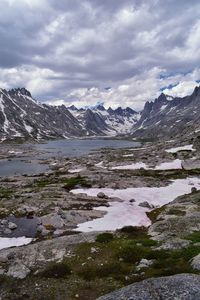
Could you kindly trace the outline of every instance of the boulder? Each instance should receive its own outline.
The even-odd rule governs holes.
[[[192,187],[191,189],[191,193],[193,193],[197,192],[197,188],[196,187]]]
[[[130,199],[129,202],[132,203],[136,202],[136,200],[134,199]]]
[[[98,198],[103,199],[108,199],[108,196],[103,193],[104,192],[99,192],[97,195]]]
[[[142,207],[150,209],[154,208],[154,206],[150,204],[146,201],[139,203],[139,206]]]
[[[154,262],[154,260],[141,259],[141,260],[137,266],[136,268],[138,271],[142,268],[147,268],[151,266]]]
[[[7,255],[0,255],[0,263],[7,263],[8,262],[8,258]]]
[[[65,224],[65,223],[61,217],[61,216],[56,213],[55,214],[51,214],[47,215],[41,217],[41,221],[43,226],[51,226],[55,228],[55,229],[59,229],[63,227]]]
[[[17,228],[17,225],[15,223],[11,222],[8,223],[8,228],[11,230],[13,230]]]
[[[9,276],[19,279],[24,279],[30,272],[30,271],[25,265],[21,264],[15,264],[10,266],[6,275]]]
[[[182,168],[186,170],[199,169],[200,169],[200,159],[190,159],[188,160],[182,161]]]
[[[200,275],[190,274],[179,274],[173,276],[148,279],[143,281],[132,284],[126,287],[106,295],[99,298],[96,300],[133,300],[131,299],[138,300],[143,300],[168,299],[195,300],[200,299]]]
[[[6,228],[3,233],[6,235],[11,234],[12,233],[11,229],[7,228]]]
[[[1,225],[7,225],[8,224],[8,220],[4,219],[2,220],[1,221]]]
[[[193,258],[191,262],[191,264],[192,268],[196,270],[200,270],[200,254],[199,254]]]

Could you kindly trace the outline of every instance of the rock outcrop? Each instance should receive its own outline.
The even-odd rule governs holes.
[[[98,300],[148,300],[162,299],[169,300],[173,299],[190,300],[195,300],[200,299],[200,275],[186,274],[181,274],[167,277],[154,278],[148,279],[138,283],[133,284],[114,292],[96,299]]]

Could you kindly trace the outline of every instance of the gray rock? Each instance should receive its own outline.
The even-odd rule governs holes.
[[[121,198],[117,197],[112,197],[108,199],[114,202],[123,202],[123,200]]]
[[[8,261],[8,257],[5,255],[0,255],[0,263],[7,263]]]
[[[138,270],[140,270],[142,268],[147,268],[153,264],[154,262],[154,260],[141,259],[141,260],[136,268]]]
[[[145,201],[138,204],[140,205],[138,206],[150,209],[154,208],[154,206],[149,204],[147,201]]]
[[[134,199],[130,199],[129,202],[132,203],[136,202],[136,200]]]
[[[8,224],[8,220],[4,219],[2,220],[1,221],[1,225],[7,225]]]
[[[7,255],[8,260],[11,260],[15,258],[15,252],[9,252]]]
[[[4,231],[4,234],[8,235],[6,234],[11,234],[13,232],[8,228],[7,227]]]
[[[53,233],[53,236],[58,237],[56,236],[60,236],[66,231],[62,230],[57,229],[57,231],[56,229]]]
[[[102,192],[99,192],[97,195],[98,198],[103,199],[107,199],[109,197],[107,196]]]
[[[188,170],[196,169],[200,169],[200,160],[198,159],[189,159],[191,160],[186,160],[182,162],[182,165],[183,169]]]
[[[42,224],[45,226],[46,225],[50,226],[49,225],[57,229],[58,228],[62,228],[65,224],[64,219],[63,221],[63,217],[62,219],[61,216],[56,213],[51,213],[53,214],[46,215],[42,217],[41,218]]]
[[[8,223],[8,228],[11,230],[13,230],[17,228],[17,225],[15,223],[11,222]]]
[[[200,299],[200,275],[188,274],[179,274],[173,276],[148,279],[128,286],[119,290],[106,295],[99,298],[96,300],[128,300],[132,299],[137,300],[155,300],[157,299],[170,300],[174,299],[179,300],[195,300]]]
[[[196,270],[200,270],[200,254],[199,254],[193,258],[191,262],[191,264],[192,268]]]
[[[191,242],[189,240],[185,240],[175,237],[173,238],[171,238],[165,241],[158,249],[171,250],[176,250],[184,248],[187,248],[190,244]]]
[[[1,268],[0,269],[0,275],[4,275],[5,274],[5,270]]]
[[[20,279],[24,279],[30,272],[30,268],[29,270],[25,265],[21,264],[15,264],[10,266],[6,275],[9,276]]]
[[[44,228],[41,233],[42,236],[46,236],[50,234],[50,231]]]
[[[44,226],[40,225],[38,226],[37,227],[37,232],[41,233],[45,228]]]
[[[197,188],[196,187],[192,187],[191,190],[192,194],[193,193],[197,192]]]

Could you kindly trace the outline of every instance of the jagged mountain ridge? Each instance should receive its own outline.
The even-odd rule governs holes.
[[[0,89],[0,139],[4,140],[16,138],[27,138],[40,139],[62,137],[67,137],[71,135],[80,136],[86,134],[78,122],[70,113],[65,106],[55,107],[39,103],[34,100],[31,95],[26,89],[22,88],[23,89],[15,89],[8,91]]]
[[[145,106],[141,113],[141,116],[138,122],[133,126],[132,130],[132,134],[134,137],[151,138],[173,138],[177,136],[191,135],[200,131],[200,87],[196,87],[191,95],[182,98],[178,97],[172,98],[162,93],[154,102],[146,102]]]
[[[123,126],[128,122],[128,130],[130,131],[131,128],[136,121],[137,113],[129,108],[125,110],[121,109],[115,110],[111,109],[107,110],[102,106],[97,107],[93,110],[89,109],[81,109],[79,110],[75,107],[68,108],[64,105],[60,106],[52,106],[40,103],[33,99],[30,92],[23,88],[19,88],[8,91],[4,89],[0,89],[0,141],[18,138],[32,139],[41,140],[39,139],[60,138],[65,138],[76,137],[93,136],[114,135],[124,133],[119,124]]]
[[[99,133],[99,134],[103,132],[107,135],[125,134],[129,134],[132,127],[138,121],[140,114],[128,107],[124,109],[120,107],[114,110],[110,107],[106,110],[102,104],[92,109],[86,108],[88,109],[77,109],[76,107],[72,106],[68,108],[73,115],[84,127],[88,132],[92,133]]]
[[[18,138],[32,139],[67,138],[73,137],[96,136],[130,135],[136,138],[173,138],[180,135],[184,136],[197,135],[200,130],[200,87],[196,87],[192,95],[181,98],[177,97],[173,98],[162,93],[154,102],[146,102],[143,110],[139,113],[130,108],[123,109],[120,107],[115,110],[111,108],[105,109],[103,105],[98,105],[93,108],[79,109],[74,106],[67,107],[63,105],[61,106],[52,106],[40,103],[33,99],[30,92],[23,88],[10,90],[0,89],[0,141]]]

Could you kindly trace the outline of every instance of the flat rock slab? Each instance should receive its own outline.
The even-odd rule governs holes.
[[[6,263],[9,269],[6,275],[22,279],[26,277],[29,273],[31,269],[37,269],[44,265],[48,262],[57,261],[57,262],[62,261],[63,258],[68,255],[68,251],[70,251],[78,244],[86,242],[94,242],[95,239],[98,233],[95,232],[91,233],[82,234],[82,233],[69,236],[64,236],[56,238],[50,240],[42,241],[31,244],[25,246],[3,249],[0,252],[0,256],[1,260]]]
[[[195,300],[200,299],[200,275],[188,274],[181,274],[172,276],[148,279],[141,282],[130,285],[117,291],[101,297],[96,300],[148,300],[170,300],[174,299],[181,300]]]

